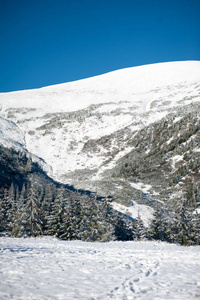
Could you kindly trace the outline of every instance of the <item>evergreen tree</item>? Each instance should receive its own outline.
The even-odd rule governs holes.
[[[70,240],[77,239],[77,234],[78,236],[77,229],[76,223],[77,225],[76,217],[74,214],[72,200],[67,202],[64,208],[63,215],[62,223],[60,227],[59,234],[60,232],[60,238],[66,240]]]
[[[174,241],[177,242],[182,245],[190,245],[194,243],[194,234],[195,230],[194,213],[193,215],[194,208],[189,207],[187,199],[183,198],[178,204],[175,210],[174,214],[174,218],[173,227],[172,229],[175,236]]]
[[[134,240],[144,240],[146,237],[146,228],[145,228],[139,212],[138,210],[138,215],[136,219],[135,219],[133,232],[134,236]]]
[[[96,240],[97,236],[97,230],[97,204],[96,199],[92,198],[94,197],[83,196],[85,197],[81,198],[81,210],[80,221],[79,238],[82,240],[88,241],[92,241]]]
[[[193,214],[193,218],[192,222],[193,224],[192,239],[194,245],[200,245],[200,212],[199,214],[196,210]]]
[[[101,202],[99,202],[97,214],[99,219],[98,220],[98,240],[104,242],[117,239],[116,238],[116,234],[117,220],[118,222],[117,216],[112,208],[108,202],[107,198],[106,198]]]
[[[8,197],[10,205],[8,212],[8,229],[10,233],[12,233],[14,224],[16,211],[17,207],[17,201],[18,193],[15,189],[14,184],[12,183],[8,191]]]
[[[14,216],[13,224],[12,229],[12,236],[17,237],[21,237],[26,235],[26,230],[25,226],[26,222],[25,208],[25,204],[26,190],[25,184],[24,183],[21,191],[19,194],[19,198],[16,204],[16,210]]]
[[[51,203],[50,212],[47,222],[47,227],[48,229],[46,231],[48,235],[52,235],[58,237],[59,237],[60,233],[60,229],[62,222],[64,211],[64,205],[65,201],[64,194],[64,188],[59,188],[57,191],[54,201]]]
[[[170,218],[167,211],[158,207],[156,207],[156,208],[154,211],[154,217],[149,228],[149,232],[148,233],[149,237],[156,240],[167,241],[169,242],[171,238],[170,235],[171,235],[170,230],[169,223],[170,225]]]
[[[42,230],[43,234],[48,234],[48,220],[50,215],[50,211],[53,200],[53,193],[50,185],[46,185],[42,192],[43,195],[41,195],[41,212]]]
[[[8,191],[7,189],[4,189],[4,193],[2,198],[0,202],[0,232],[4,233],[4,234],[8,233],[9,225],[8,225],[10,221],[9,219],[9,215],[10,205]]]
[[[31,173],[32,167],[32,159],[30,154],[27,155],[27,160],[25,168],[25,173],[28,173],[26,174]]]
[[[33,183],[31,183],[28,189],[27,197],[24,209],[25,209],[26,222],[25,224],[27,236],[36,236],[41,234],[42,232],[42,226],[40,204],[37,198],[38,197],[38,193],[36,189],[36,184],[34,187]]]

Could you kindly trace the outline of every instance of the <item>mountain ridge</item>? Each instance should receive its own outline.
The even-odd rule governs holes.
[[[101,78],[110,77],[110,75],[113,75],[122,73],[126,73],[133,70],[136,71],[143,71],[143,69],[150,70],[154,69],[154,72],[156,69],[160,72],[165,69],[165,67],[173,66],[176,71],[177,67],[178,69],[182,74],[182,69],[183,71],[186,66],[187,65],[195,65],[200,64],[200,61],[194,60],[187,60],[185,61],[176,61],[164,62],[149,64],[131,67],[128,67],[111,71],[101,74],[77,80],[62,83],[49,85],[50,86],[45,86],[38,88],[31,89],[27,89],[15,91],[5,92],[1,92],[0,94],[20,93],[22,92],[37,91],[46,89],[51,89],[56,90],[63,86],[66,86],[76,84],[81,84],[90,81],[101,80]],[[199,75],[199,71],[197,68],[196,71]]]
[[[37,89],[32,89],[6,93],[0,93],[2,100],[7,99],[5,100],[11,102],[14,108],[19,106],[11,100],[15,97],[23,102],[23,106],[41,108],[37,100],[41,101],[41,99],[46,97],[43,92],[47,93],[48,97],[52,98],[52,102],[58,96],[57,92],[61,92],[61,97],[56,99],[64,102],[67,100],[72,100],[69,98],[65,98],[65,101],[63,99],[64,93],[71,93],[71,88],[84,93],[88,89],[89,92],[95,92],[103,90],[107,92],[114,92],[114,96],[122,87],[127,89],[127,93],[139,92],[158,87],[162,85],[173,84],[187,80],[189,83],[199,79],[200,75],[200,61],[185,61],[183,62],[173,62],[153,64],[135,67],[126,68],[114,71],[104,74],[80,80],[44,87]],[[93,102],[87,102],[84,97],[84,103],[85,107],[90,104],[94,104]],[[94,96],[93,101],[96,100],[95,105],[98,104],[98,97]],[[45,108],[47,99],[43,99],[42,104]],[[73,111],[73,107],[68,106],[63,108]],[[35,100],[35,103],[31,102],[34,96]],[[23,100],[23,94],[27,97]],[[104,99],[104,102],[111,100]],[[186,75],[186,71],[191,73]],[[90,90],[95,87],[95,91]],[[122,97],[123,93],[118,96]],[[80,108],[81,104],[82,103],[78,103]],[[133,86],[131,82],[135,83]]]

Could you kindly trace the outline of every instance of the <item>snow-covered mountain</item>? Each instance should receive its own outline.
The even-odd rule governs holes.
[[[134,200],[140,204],[148,204],[153,201],[162,201],[173,196],[194,183],[195,187],[192,192],[196,193],[198,198],[199,171],[200,136],[199,132],[200,94],[200,61],[195,61],[162,63],[124,69],[87,79],[37,89],[6,93],[0,93],[0,101],[1,131],[5,131],[5,126],[14,126],[17,133],[16,139],[19,143],[23,143],[29,152],[43,159],[50,166],[48,175],[63,183],[73,184],[77,188],[88,189],[104,196],[113,196],[119,204],[117,208],[124,211],[122,204],[130,205]],[[0,142],[7,147],[10,137],[6,138],[0,133]],[[181,168],[182,175],[178,176]]]

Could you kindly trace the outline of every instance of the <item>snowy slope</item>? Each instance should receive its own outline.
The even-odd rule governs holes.
[[[55,239],[26,239],[0,238],[0,297],[2,300],[9,299],[39,299],[70,300],[74,299],[87,300],[125,299],[129,300],[138,299],[150,300],[177,299],[196,299],[200,297],[200,247],[183,247],[166,243],[150,242],[121,242],[99,243],[88,243],[77,241],[69,242],[59,241]]]
[[[12,147],[18,150],[21,149],[23,149],[25,145],[25,141],[23,133],[15,123],[4,118],[0,117],[0,145],[2,145],[8,148],[12,148]]]
[[[178,62],[162,63],[124,69],[87,79],[38,89],[0,94],[1,116],[16,123],[25,136],[26,146],[29,151],[45,160],[52,170],[49,174],[61,182],[73,184],[78,188],[90,189],[104,195],[115,195],[114,190],[124,189],[124,185],[129,189],[140,189],[145,183],[140,183],[134,186],[126,182],[112,181],[109,172],[118,164],[118,160],[133,150],[131,140],[138,131],[167,116],[171,113],[176,113],[181,120],[180,109],[200,103],[200,61],[187,61],[185,62]],[[157,190],[149,189],[150,193],[156,195]],[[107,181],[111,181],[110,186]]]
[[[46,87],[40,89],[14,92],[1,94],[1,105],[4,110],[11,107],[16,108],[26,107],[33,108],[39,108],[47,112],[63,112],[76,110],[86,108],[91,104],[108,103],[113,101],[117,102],[126,100],[137,104],[137,100],[141,100],[141,111],[145,111],[146,106],[153,100],[153,93],[156,99],[156,88],[162,89],[163,96],[166,92],[165,89],[167,88],[171,90],[179,84],[186,85],[199,81],[200,75],[200,62],[194,61],[188,61],[186,62],[182,62],[162,63],[124,69],[112,72],[102,75],[78,81]],[[146,95],[151,91],[151,97]],[[178,101],[178,96],[174,100]]]

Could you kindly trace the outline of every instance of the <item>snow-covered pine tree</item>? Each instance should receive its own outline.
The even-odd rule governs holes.
[[[93,198],[95,197],[91,197],[84,195],[81,198],[81,205],[80,226],[78,236],[81,240],[89,241],[93,241],[96,240],[97,236],[96,235],[97,229],[96,231],[97,225],[97,216],[96,199]]]
[[[16,210],[14,216],[13,224],[12,229],[12,233],[11,231],[12,236],[17,237],[21,237],[25,235],[26,235],[26,227],[25,229],[26,220],[25,209],[24,211],[25,205],[26,189],[25,184],[23,184],[21,192],[19,194],[19,198],[16,202]]]
[[[28,187],[27,197],[26,202],[24,207],[26,219],[25,220],[25,226],[26,232],[28,236],[34,236],[41,235],[42,231],[42,230],[41,209],[40,204],[37,198],[38,196],[38,191],[36,187],[36,184],[33,184],[32,181]]]
[[[170,239],[170,235],[169,228],[168,223],[169,225],[169,219],[168,212],[165,210],[157,206],[154,211],[153,219],[149,227],[148,234],[149,238],[156,239],[154,240],[168,241],[169,243]]]
[[[200,245],[200,213],[198,209],[196,209],[193,213],[192,223],[193,223],[192,239],[193,243],[191,244],[196,245]]]
[[[97,214],[98,218],[97,222],[98,226],[97,240],[100,241],[105,242],[109,241],[114,240],[116,239],[115,234],[115,228],[114,226],[116,215],[115,215],[113,210],[108,202],[107,198],[105,198],[98,202],[97,209]]]
[[[46,232],[48,235],[52,235],[54,236],[59,237],[60,233],[60,228],[63,221],[62,222],[64,212],[65,198],[64,193],[65,191],[63,187],[61,187],[57,190],[54,201],[51,203],[50,212],[47,222],[47,228]]]
[[[17,207],[17,203],[18,199],[17,200],[18,194],[18,193],[15,188],[13,183],[12,183],[8,191],[8,200],[9,198],[10,207],[8,213],[8,230],[11,234],[12,233],[14,224],[16,211]]]
[[[133,232],[134,238],[133,236],[134,240],[144,240],[146,238],[147,232],[147,231],[144,225],[140,215],[140,213],[138,210],[138,215],[136,219],[135,219]]]
[[[27,160],[26,165],[24,171],[25,169],[25,173],[27,173],[27,174],[31,172],[32,168],[32,159],[30,154],[27,154],[26,159],[27,157]]]
[[[9,225],[8,227],[9,221],[9,215],[10,205],[8,191],[9,190],[5,189],[4,190],[3,196],[0,202],[0,232],[4,234],[8,234],[8,233]]]
[[[187,199],[183,197],[178,203],[174,212],[174,220],[172,230],[173,230],[174,238],[174,242],[177,242],[182,245],[190,245],[198,243],[198,227],[197,222],[199,221],[198,216],[195,216],[194,211],[194,207],[192,207],[188,204],[188,200]]]
[[[46,185],[42,192],[43,194],[41,198],[41,212],[42,228],[42,232],[44,235],[48,234],[48,221],[50,214],[51,211],[50,211],[53,200],[53,193],[51,185]]]

